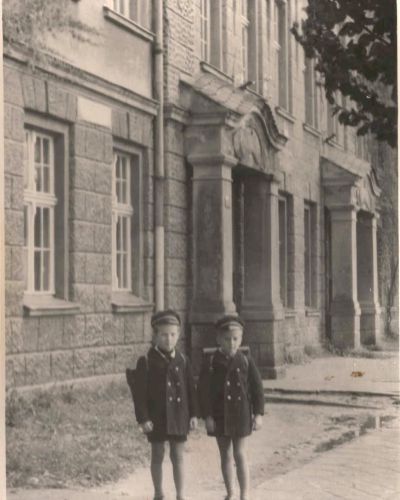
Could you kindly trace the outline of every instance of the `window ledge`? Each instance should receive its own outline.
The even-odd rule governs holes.
[[[285,318],[289,318],[294,317],[297,315],[297,311],[295,309],[287,308],[284,312]]]
[[[326,140],[324,141],[330,146],[334,148],[339,150],[344,151],[344,147],[338,142],[333,138],[324,139]]]
[[[307,317],[320,317],[321,314],[319,310],[310,308],[312,309],[306,309],[305,313]]]
[[[275,109],[277,114],[279,115],[288,121],[292,123],[295,123],[296,119],[295,118],[290,112],[283,108],[279,106],[278,105]]]
[[[311,125],[307,123],[303,123],[303,129],[307,132],[316,137],[319,138],[321,137],[321,132],[317,129]]]
[[[202,70],[213,75],[218,77],[230,83],[234,82],[233,81],[233,78],[228,75],[218,68],[205,61],[201,61],[200,64]]]
[[[155,34],[143,27],[138,24],[134,21],[118,13],[111,9],[107,6],[103,6],[103,10],[105,18],[125,29],[136,35],[141,38],[149,42],[154,42],[155,38]]]
[[[64,315],[71,315],[79,313],[80,310],[79,305],[74,303],[51,296],[45,295],[40,296],[25,294],[23,303],[25,315],[32,317]]]
[[[111,300],[113,312],[118,313],[143,312],[148,311],[152,311],[155,304],[147,302],[131,293],[127,292],[113,292]]]

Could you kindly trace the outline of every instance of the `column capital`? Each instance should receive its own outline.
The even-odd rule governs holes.
[[[216,166],[220,166],[235,167],[238,163],[238,159],[232,156],[221,154],[215,153],[217,154],[190,154],[186,156],[190,164],[194,167]]]
[[[327,206],[330,211],[332,221],[337,221],[335,222],[344,221],[352,221],[356,222],[357,218],[357,208],[355,205],[348,204],[344,205]]]

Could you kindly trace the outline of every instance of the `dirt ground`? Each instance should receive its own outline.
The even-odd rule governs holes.
[[[335,400],[345,404],[351,400],[352,404],[361,406],[365,405],[369,407],[363,409],[328,406],[314,406],[294,404],[271,404],[266,406],[263,429],[249,437],[249,449],[252,483],[254,487],[270,478],[292,470],[310,461],[321,453],[352,439],[366,431],[380,425],[384,425],[385,421],[397,417],[399,407],[387,398],[375,398],[343,397]],[[206,495],[215,491],[224,491],[220,475],[219,462],[215,440],[204,435],[204,428],[189,437],[187,445],[187,465],[188,493],[202,491]],[[129,498],[150,498],[151,484],[148,468],[138,468],[133,474],[115,484],[97,489],[99,493],[109,493],[114,498],[129,496]],[[167,493],[173,492],[172,471],[167,459],[164,478]]]

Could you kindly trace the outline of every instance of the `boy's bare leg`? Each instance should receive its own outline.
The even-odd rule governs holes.
[[[232,446],[232,441],[230,437],[222,436],[216,438],[220,454],[221,462],[221,468],[224,481],[227,493],[228,498],[233,496],[234,490],[234,473],[233,469]]]
[[[164,457],[164,450],[165,452],[164,442],[155,442],[151,444],[151,473],[154,489],[154,494],[155,498],[163,498],[162,481],[162,465]]]
[[[177,499],[180,500],[184,498],[184,462],[183,458],[184,446],[184,442],[170,441],[170,458],[172,463],[173,469],[173,474],[176,491]]]
[[[247,455],[247,440],[246,436],[241,438],[233,438],[233,452],[235,460],[237,472],[238,481],[240,486],[240,500],[249,500],[249,469]]]

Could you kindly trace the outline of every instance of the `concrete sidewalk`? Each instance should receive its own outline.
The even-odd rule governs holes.
[[[252,500],[371,500],[397,500],[400,496],[400,448],[399,443],[400,431],[397,420],[394,427],[374,431],[356,440],[321,454],[318,458],[303,466],[265,481],[253,490]],[[86,491],[72,490],[23,490],[7,493],[7,500],[152,500],[151,494],[139,493],[140,484],[137,490],[133,487],[130,494],[114,492],[111,486],[108,491],[90,490]],[[221,500],[224,495],[222,484],[218,489],[212,492],[190,492],[187,500]],[[171,495],[167,500],[173,500]]]
[[[375,431],[352,442],[325,453],[319,458],[302,467],[294,470],[286,474],[275,477],[259,486],[254,493],[253,499],[262,500],[266,499],[277,500],[364,500],[381,499],[396,500],[400,498],[400,430],[398,426],[393,428]]]
[[[346,393],[399,396],[400,392],[399,356],[393,352],[393,356],[386,359],[378,359],[347,357],[330,357],[318,358],[301,365],[287,365],[286,374],[284,378],[276,380],[264,380],[264,387],[267,392],[274,391],[301,393],[317,393],[321,392],[332,393]]]

